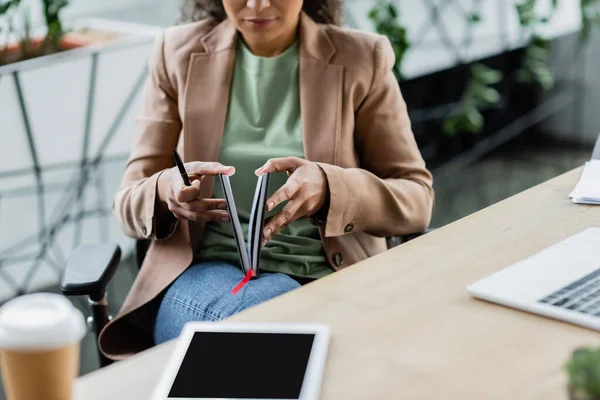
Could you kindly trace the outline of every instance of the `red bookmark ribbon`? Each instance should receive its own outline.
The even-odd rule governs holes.
[[[249,281],[252,277],[254,273],[253,274],[253,270],[250,270],[245,276],[241,282],[232,290],[232,294],[237,294]]]

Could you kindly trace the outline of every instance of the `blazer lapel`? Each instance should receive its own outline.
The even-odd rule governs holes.
[[[339,164],[338,148],[341,134],[341,102],[343,78],[343,67],[329,64],[335,52],[335,48],[323,28],[302,12],[300,24],[300,99],[302,118],[302,126],[305,158],[312,161],[321,162],[335,165]]]
[[[190,58],[184,97],[184,114],[183,123],[184,145],[184,158],[185,162],[194,161],[217,161],[226,118],[235,57],[235,45],[237,36],[235,27],[226,20],[220,24],[202,39],[206,51],[192,54]],[[212,196],[213,186],[213,180],[204,180],[202,187],[202,196]]]
[[[183,140],[184,147],[183,152],[184,161],[198,161],[209,162],[218,160],[228,106],[235,56],[235,46],[237,35],[235,27],[225,20],[202,39],[205,51],[191,54],[189,63],[184,95]],[[200,222],[196,223],[188,222],[189,242],[195,255],[201,242],[204,224]],[[200,192],[202,197],[212,197],[214,188],[214,179],[204,179]]]

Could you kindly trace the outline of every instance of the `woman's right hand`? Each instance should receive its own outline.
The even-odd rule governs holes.
[[[225,166],[216,162],[189,162],[184,164],[192,186],[186,186],[176,166],[162,173],[158,180],[158,196],[162,211],[168,210],[178,219],[187,219],[193,221],[228,221],[229,217],[225,199],[200,198],[200,186],[205,176],[214,176],[221,174],[230,176],[235,173],[235,168],[230,166]]]

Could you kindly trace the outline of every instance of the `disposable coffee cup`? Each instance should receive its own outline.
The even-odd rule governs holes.
[[[0,372],[7,400],[72,400],[73,381],[78,374],[80,342],[86,332],[86,325],[82,314],[64,297],[57,294],[43,293],[19,296],[0,307]]]

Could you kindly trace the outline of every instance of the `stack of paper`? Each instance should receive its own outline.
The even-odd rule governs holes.
[[[570,195],[574,203],[587,204],[596,204],[600,205],[600,160],[593,160],[585,163],[583,172],[576,186]]]

